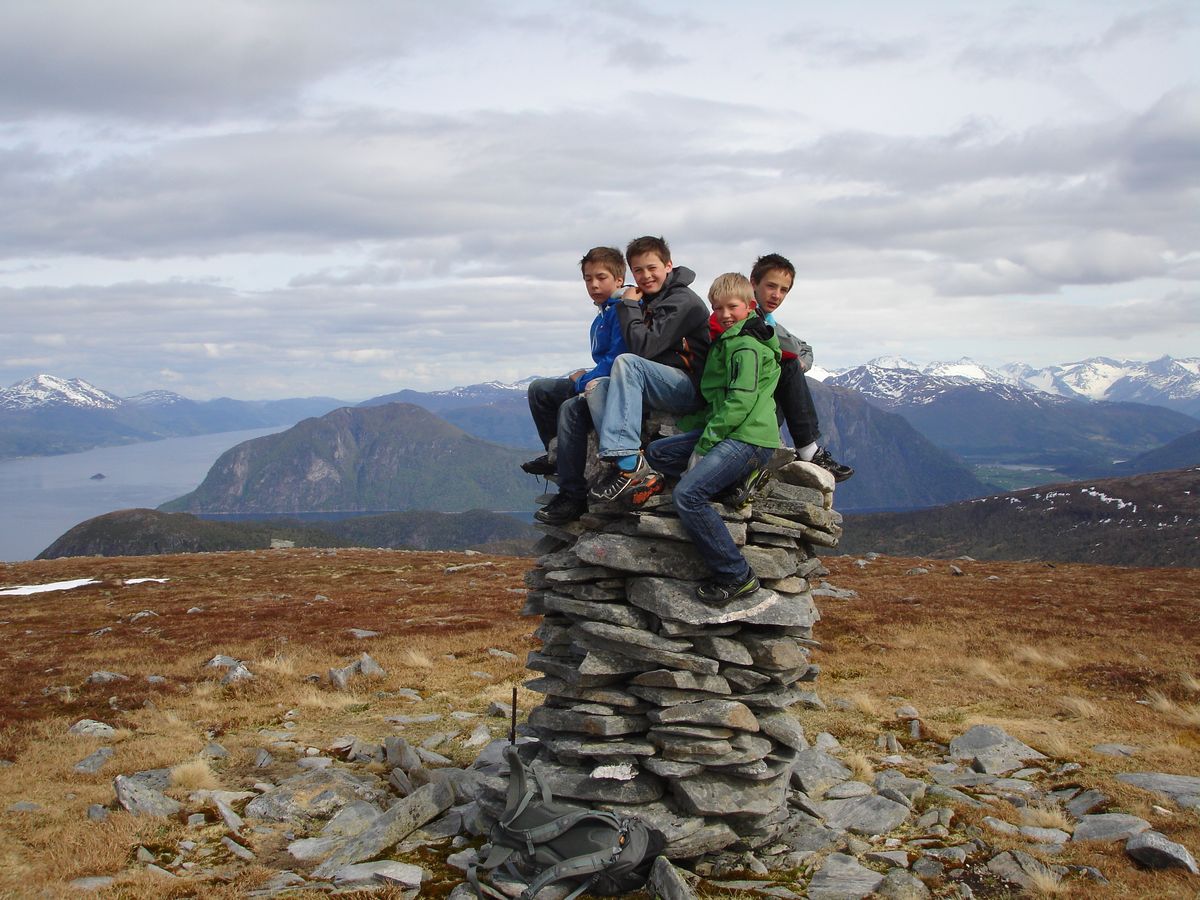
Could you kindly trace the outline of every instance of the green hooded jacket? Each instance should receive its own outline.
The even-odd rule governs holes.
[[[689,431],[704,428],[694,451],[702,456],[723,440],[732,439],[756,446],[775,448],[781,447],[774,394],[780,375],[781,349],[773,329],[756,313],[726,330],[711,346],[700,382],[700,392],[707,406],[679,420],[680,430]]]

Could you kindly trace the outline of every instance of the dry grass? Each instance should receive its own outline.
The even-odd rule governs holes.
[[[970,675],[995,687],[1009,689],[1013,687],[1013,680],[999,669],[994,663],[984,659],[977,659],[970,662],[968,669]]]
[[[852,750],[845,754],[842,760],[851,771],[853,780],[870,784],[874,781],[875,773],[874,765],[864,752]]]
[[[1061,696],[1057,701],[1059,708],[1058,715],[1064,718],[1075,719],[1091,719],[1098,718],[1101,714],[1101,709],[1098,704],[1085,698],[1076,696]]]
[[[1036,804],[1032,804],[1020,809],[1020,817],[1023,824],[1043,828],[1054,828],[1070,832],[1074,826],[1073,822],[1061,807]]]
[[[1031,892],[1035,897],[1060,897],[1069,896],[1073,888],[1057,874],[1049,870],[1032,872],[1030,878],[1032,883]]]
[[[207,760],[203,759],[194,759],[171,767],[170,778],[171,786],[185,791],[208,790],[216,790],[221,788],[220,783]]]
[[[859,712],[868,717],[874,719],[879,719],[881,714],[879,702],[868,693],[861,691],[855,691],[847,699]]]
[[[399,733],[417,744],[432,732],[459,729],[446,754],[462,764],[472,758],[460,743],[477,721],[502,734],[506,723],[488,719],[459,724],[448,717],[455,710],[483,713],[492,701],[508,704],[513,685],[524,715],[541,697],[521,687],[536,622],[516,616],[526,560],[495,558],[496,566],[445,576],[444,568],[477,557],[387,551],[292,551],[166,557],[59,560],[0,567],[0,584],[26,584],[89,575],[103,582],[66,595],[0,598],[0,809],[30,799],[44,807],[37,813],[0,817],[0,897],[44,890],[55,897],[70,877],[115,873],[121,879],[117,897],[238,897],[260,884],[269,870],[246,866],[230,882],[170,886],[136,874],[131,862],[137,845],[170,852],[192,829],[113,813],[103,826],[86,821],[90,803],[111,803],[113,774],[192,764],[211,736],[231,752],[207,771],[230,791],[288,774],[290,761],[275,770],[253,770],[261,730],[284,730],[303,746],[328,747],[340,735],[372,740]],[[920,560],[881,558],[863,570],[852,559],[829,557],[830,582],[859,591],[859,600],[823,605],[815,656],[824,673],[816,686],[826,698],[847,697],[851,708],[796,713],[810,736],[829,730],[843,745],[856,778],[869,781],[885,708],[902,696],[920,710],[928,738],[945,743],[975,723],[996,724],[1057,761],[1082,761],[1076,776],[1193,850],[1200,845],[1196,817],[1178,813],[1165,819],[1152,811],[1157,799],[1114,780],[1123,771],[1200,772],[1200,571],[969,563],[966,578],[934,572],[917,580],[902,574]],[[1062,864],[1098,865],[1113,882],[1103,887],[1070,880],[1040,890],[1059,897],[1071,886],[1096,898],[1188,896],[1187,877],[1131,867],[1118,848],[1066,846]],[[72,766],[102,742],[66,736],[79,717],[99,718],[123,729],[112,762],[95,776],[77,774]],[[352,662],[365,650],[385,667],[387,676],[353,681],[347,694],[304,680]],[[248,686],[220,686],[222,671],[203,667],[217,652],[243,659],[257,676]],[[1141,749],[1135,760],[1087,753],[1098,742],[1128,743]],[[387,716],[433,712],[443,717],[427,725],[392,726]],[[123,672],[130,681],[94,687],[83,682],[96,669]],[[169,584],[123,587],[119,579],[144,575],[171,576]],[[905,755],[937,760],[933,743],[905,741]],[[1062,827],[1053,810],[1030,811],[1042,827]],[[153,608],[158,617],[129,625],[133,612]],[[350,627],[380,631],[380,637],[355,640]],[[202,769],[180,779],[180,789],[205,779]],[[517,655],[505,661],[487,653],[494,646]],[[421,700],[404,699],[398,689],[413,688]],[[160,674],[166,685],[149,685],[145,675]]]
[[[1029,645],[1022,645],[1013,652],[1013,660],[1025,665],[1061,670],[1068,667],[1069,662],[1061,653],[1057,653]]]

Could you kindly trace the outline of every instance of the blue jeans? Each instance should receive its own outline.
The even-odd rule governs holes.
[[[738,482],[755,469],[766,465],[774,452],[771,448],[761,447],[730,439],[719,442],[688,472],[685,468],[702,431],[695,431],[653,441],[646,450],[647,461],[659,473],[682,476],[673,492],[673,501],[682,524],[718,581],[725,583],[742,583],[751,576],[752,571],[717,512],[710,505],[710,500],[722,491]]]
[[[599,446],[598,455],[603,458],[619,457],[637,453],[641,448],[643,406],[680,414],[696,410],[700,404],[696,390],[687,373],[680,369],[651,361],[627,352],[618,356],[614,362],[607,387],[607,396],[602,421],[598,428]]]
[[[556,462],[559,479],[559,491],[568,496],[583,498],[586,494],[585,470],[588,435],[593,426],[587,399],[575,393],[574,382],[568,378],[541,378],[530,383],[527,393],[530,410],[540,437],[547,448],[551,438],[557,436]]]

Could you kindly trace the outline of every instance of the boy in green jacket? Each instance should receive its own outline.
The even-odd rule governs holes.
[[[781,348],[772,328],[754,310],[754,294],[748,278],[736,272],[718,276],[707,294],[714,311],[714,331],[720,331],[709,351],[699,386],[707,407],[678,421],[684,433],[652,442],[644,453],[654,471],[633,488],[633,503],[639,504],[664,489],[664,475],[681,477],[673,492],[673,501],[683,526],[712,570],[712,578],[696,587],[696,596],[706,603],[723,604],[758,590],[759,582],[710,502],[714,497],[766,465],[775,449],[781,446],[773,396],[780,376]]]

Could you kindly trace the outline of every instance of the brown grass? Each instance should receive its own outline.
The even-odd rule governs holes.
[[[98,873],[119,875],[121,897],[241,896],[268,877],[264,867],[245,866],[230,883],[163,887],[130,864],[137,845],[167,854],[196,831],[114,812],[102,826],[86,821],[87,805],[112,802],[112,776],[150,768],[191,766],[210,739],[224,744],[230,756],[204,765],[220,785],[232,791],[293,771],[285,758],[274,771],[252,769],[261,729],[281,730],[286,722],[300,745],[324,748],[342,734],[377,740],[396,732],[417,743],[435,731],[461,731],[443,750],[460,764],[473,756],[461,743],[478,720],[461,724],[448,717],[454,709],[482,713],[530,676],[523,666],[537,622],[517,617],[525,560],[495,557],[496,566],[444,576],[446,566],[480,559],[459,554],[296,550],[148,558],[78,559],[0,565],[0,586],[92,576],[102,583],[67,593],[0,598],[0,723],[0,757],[16,763],[0,770],[0,810],[21,799],[42,804],[41,812],[0,816],[0,896],[58,895],[69,879]],[[922,560],[882,558],[861,570],[849,558],[829,557],[830,582],[859,592],[858,600],[824,604],[817,630],[822,695],[849,698],[851,708],[797,713],[810,737],[827,730],[841,741],[857,777],[870,778],[882,722],[901,696],[918,708],[929,739],[945,742],[976,723],[995,723],[1055,760],[1083,762],[1085,770],[1070,777],[1108,792],[1118,808],[1141,814],[1172,839],[1194,849],[1200,846],[1200,824],[1186,813],[1162,818],[1150,808],[1160,800],[1114,780],[1125,771],[1200,772],[1200,612],[1200,571],[972,562],[965,577],[902,575]],[[1099,866],[1113,883],[1100,887],[1069,879],[1040,889],[1050,897],[1072,888],[1096,898],[1187,896],[1187,876],[1137,869],[1113,848],[1067,846],[1058,862]],[[67,727],[84,716],[122,727],[114,759],[97,775],[77,775],[72,766],[104,742],[65,735]],[[388,671],[382,680],[354,679],[347,694],[304,680],[354,661],[365,650]],[[222,671],[203,667],[218,652],[244,659],[257,678],[243,686],[220,686]],[[1103,741],[1140,747],[1134,759],[1090,754],[1089,748]],[[96,668],[126,673],[131,680],[101,687],[83,684]],[[443,717],[430,725],[392,726],[387,716],[431,712]],[[905,740],[905,754],[935,762],[939,753],[932,742]],[[198,767],[170,791],[180,797],[207,778]],[[121,578],[169,575],[168,584],[121,585]],[[518,708],[526,713],[540,697],[519,686]],[[1031,813],[1043,827],[1063,827],[1052,810]],[[379,630],[379,637],[355,641],[349,628]],[[144,608],[160,615],[129,625],[128,618]],[[516,653],[516,662],[490,656],[489,646]],[[420,701],[393,695],[398,688],[414,688]],[[150,673],[166,677],[165,686],[145,682]],[[496,734],[507,726],[489,718]]]

